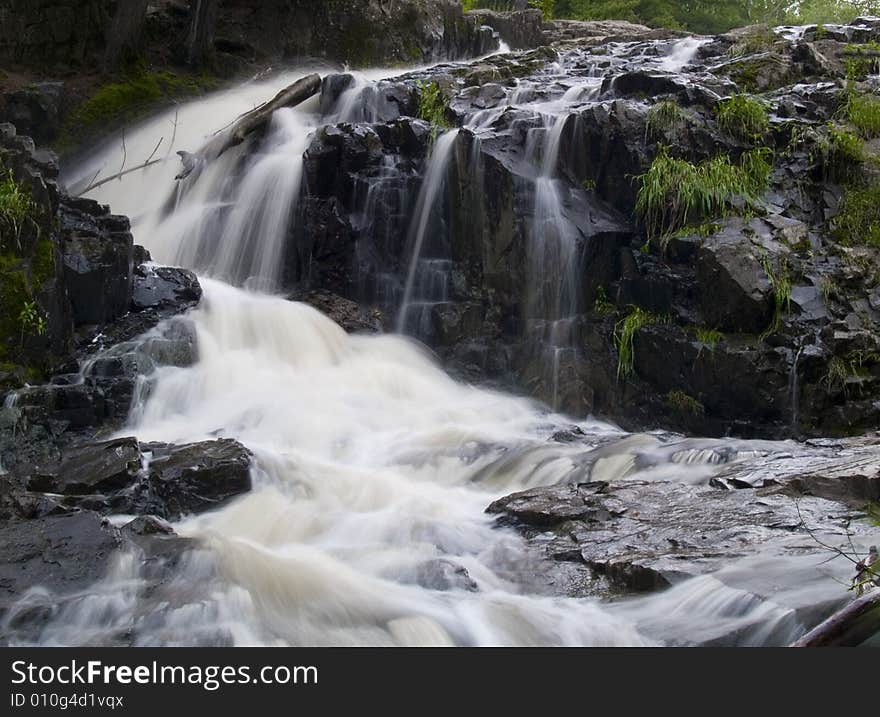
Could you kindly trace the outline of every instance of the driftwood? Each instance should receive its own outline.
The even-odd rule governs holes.
[[[851,602],[791,645],[791,647],[822,647],[856,645],[862,642],[880,630],[880,589],[875,589]]]
[[[207,151],[214,158],[218,157],[230,148],[242,143],[246,138],[250,134],[266,125],[274,112],[280,109],[297,106],[321,91],[321,77],[317,74],[312,74],[299,80],[278,93],[272,100],[241,116],[234,124],[229,132],[221,136],[219,146],[213,151]]]

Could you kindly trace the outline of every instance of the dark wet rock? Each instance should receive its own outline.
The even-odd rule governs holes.
[[[375,309],[371,310],[356,303],[327,291],[317,290],[291,295],[291,299],[305,303],[319,310],[349,333],[377,333],[382,331],[384,323],[382,313]]]
[[[471,13],[481,25],[490,27],[500,34],[502,40],[515,50],[523,50],[532,49],[545,44],[543,13],[538,9],[531,9],[508,13],[495,12],[490,10],[480,9]]]
[[[124,438],[106,443],[77,447],[65,452],[63,463],[48,471],[32,473],[28,482],[28,489],[35,492],[54,493],[69,495],[86,495],[95,493],[110,492],[126,488],[136,479],[141,467],[142,456],[138,442],[133,438]]]
[[[0,102],[0,121],[7,121],[14,125],[20,134],[31,136],[37,145],[45,145],[57,139],[65,116],[67,101],[64,82],[47,81],[37,83],[6,93]]]
[[[427,589],[440,591],[461,590],[473,592],[478,591],[478,585],[470,576],[468,572],[464,567],[446,559],[439,559],[429,561],[418,566],[413,577],[413,582]]]
[[[180,446],[160,444],[144,444],[142,449],[150,454],[148,470],[149,494],[149,505],[156,509],[149,511],[168,520],[175,520],[186,514],[198,513],[217,508],[229,500],[251,490],[250,469],[253,455],[238,442],[226,438],[216,441]]]
[[[5,522],[0,528],[0,542],[4,547],[0,560],[0,613],[6,613],[13,602],[30,589],[43,589],[58,593],[70,593],[87,587],[106,572],[121,542],[118,532],[99,515],[86,511],[76,511],[65,514],[45,516],[37,520],[16,520]]]
[[[712,573],[737,559],[761,550],[781,549],[794,532],[803,531],[801,517],[811,525],[820,524],[828,528],[829,515],[836,514],[845,519],[846,511],[821,498],[804,498],[797,505],[790,497],[779,494],[777,489],[729,491],[674,482],[629,480],[611,483],[593,483],[536,489],[504,498],[487,509],[538,541],[548,559],[573,562],[609,580],[615,589],[625,592],[645,592],[669,587],[687,578]]]
[[[171,309],[176,313],[196,305],[201,298],[202,290],[195,275],[188,270],[166,267],[157,267],[142,265],[135,269],[131,305],[131,309],[136,312],[152,309],[161,311]]]

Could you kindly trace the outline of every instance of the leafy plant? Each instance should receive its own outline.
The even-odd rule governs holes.
[[[14,239],[19,250],[21,235],[27,222],[32,222],[36,226],[34,218],[37,208],[30,191],[26,186],[17,182],[11,170],[7,170],[0,175],[0,229],[5,227]]]
[[[22,308],[18,318],[21,330],[20,342],[22,346],[26,335],[44,336],[46,332],[46,321],[35,301],[26,301]]]
[[[663,146],[648,171],[639,177],[641,183],[635,210],[644,223],[648,234],[661,237],[664,249],[670,236],[687,225],[689,221],[722,216],[728,212],[733,203],[739,200],[749,206],[754,205],[768,186],[771,169],[770,159],[772,152],[767,149],[757,149],[743,154],[739,165],[732,164],[727,156],[718,156],[695,165],[684,160],[671,157]]]
[[[631,376],[634,371],[634,343],[635,337],[641,329],[648,325],[654,324],[660,321],[659,317],[637,306],[632,306],[631,312],[616,324],[613,337],[618,356],[617,374],[618,378]]]
[[[746,95],[740,94],[720,101],[716,106],[715,111],[717,120],[720,127],[731,136],[739,140],[757,143],[769,131],[769,114],[765,105],[758,100]]]
[[[544,20],[549,20],[553,19],[555,10],[556,0],[530,0],[529,5],[540,10],[541,10]]]
[[[450,125],[447,115],[448,107],[448,101],[442,89],[438,83],[433,81],[425,82],[419,81],[417,85],[419,92],[417,112],[419,118],[429,122],[432,126],[433,138],[440,129],[447,129]]]

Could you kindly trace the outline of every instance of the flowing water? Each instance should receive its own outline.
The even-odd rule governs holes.
[[[277,113],[265,140],[247,142],[175,185],[176,162],[170,161],[104,185],[89,195],[132,217],[135,237],[161,262],[189,267],[200,273],[205,298],[188,317],[198,337],[199,358],[195,366],[157,368],[149,395],[135,402],[125,435],[177,444],[226,436],[242,441],[256,456],[253,491],[217,511],[181,521],[176,532],[199,541],[159,592],[144,593],[147,578],[135,555],[125,554],[102,582],[64,602],[39,639],[46,644],[111,644],[123,633],[139,644],[442,645],[634,645],[661,642],[700,643],[735,631],[746,644],[783,643],[804,630],[798,608],[809,601],[834,601],[841,588],[816,568],[825,556],[752,556],[750,565],[732,564],[719,574],[688,580],[659,595],[615,603],[555,596],[544,580],[537,556],[513,530],[496,528],[484,509],[495,499],[526,488],[582,479],[670,479],[703,484],[725,468],[776,453],[796,454],[796,445],[719,441],[663,442],[656,436],[627,436],[609,424],[568,419],[528,400],[458,383],[447,376],[420,344],[400,335],[352,336],[309,306],[274,297],[286,234],[300,190],[303,151],[320,120],[316,101]],[[536,99],[545,118],[537,175],[532,260],[553,267],[553,290],[535,286],[532,318],[550,322],[552,348],[564,348],[564,320],[575,312],[574,244],[557,212],[566,190],[556,176],[559,133],[570,105],[593,99],[601,81],[585,76],[554,100]],[[126,138],[126,154],[145,159],[162,135],[166,150],[196,149],[240,115],[298,77],[291,73],[187,104],[148,123]],[[402,322],[410,306],[443,293],[444,257],[423,254],[457,130],[438,137],[412,221],[412,252],[403,294]],[[120,164],[120,147],[112,141],[67,182],[85,185],[101,166],[108,175]],[[696,51],[696,41],[674,44],[660,61],[666,71],[678,71]],[[349,91],[336,109],[336,117],[369,118]],[[572,444],[553,442],[549,437],[576,424],[583,438]],[[834,563],[826,570],[841,578],[848,568]],[[526,87],[508,101],[528,104]],[[36,589],[22,605],[48,599]],[[466,126],[477,128],[486,118],[472,117]]]

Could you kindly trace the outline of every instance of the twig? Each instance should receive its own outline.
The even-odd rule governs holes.
[[[176,140],[176,136],[179,123],[179,107],[175,111],[174,120],[170,121],[173,127],[173,132],[170,144],[166,153],[166,159],[171,153]]]
[[[801,513],[798,500],[795,500],[795,504],[796,510],[800,519],[801,525],[807,532],[813,540],[821,546],[836,553],[840,556],[844,557],[855,565],[858,565],[858,560],[854,559],[838,548],[827,544],[818,539],[815,534],[807,525]]]
[[[164,136],[160,138],[160,139],[156,146],[145,162],[144,165],[148,165],[155,155],[164,140]]]
[[[88,187],[81,192],[79,196],[83,196],[89,192],[110,182],[132,173],[143,170],[149,167],[167,161],[164,159],[154,159],[143,164],[118,173],[102,180]]]
[[[117,176],[121,176],[124,170],[127,159],[127,150],[125,138],[125,128],[123,128],[121,136],[123,155],[122,164],[120,168],[119,172]]]

